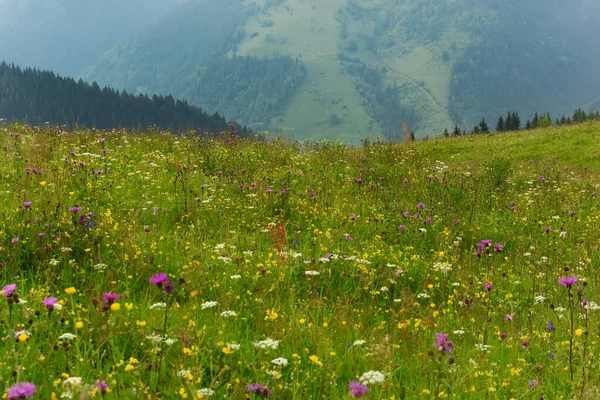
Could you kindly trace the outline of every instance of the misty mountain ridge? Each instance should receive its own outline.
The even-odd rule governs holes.
[[[226,0],[219,1],[197,0],[171,2],[150,2],[150,18],[132,17],[133,27],[92,46],[93,51],[81,57],[74,53],[72,73],[90,81],[135,93],[170,94],[211,112],[219,112],[256,130],[272,129],[297,139],[310,137],[336,139],[354,143],[365,137],[399,135],[404,121],[419,137],[438,134],[456,124],[467,130],[484,117],[490,122],[508,110],[518,110],[525,119],[537,111],[555,114],[571,113],[577,107],[591,108],[600,106],[600,44],[593,40],[600,32],[600,3],[589,0],[570,0],[562,2],[503,0]],[[133,16],[140,1],[132,1],[124,5],[113,4],[103,15],[110,19],[122,7],[121,15]],[[100,18],[87,16],[93,32],[102,32]],[[22,63],[60,70],[21,55]],[[67,36],[56,40],[65,42],[65,47],[77,40]],[[84,10],[92,2],[82,2],[73,9]],[[6,53],[0,40],[0,59]],[[7,36],[5,30],[0,27],[0,39]],[[18,1],[4,0],[1,7]]]

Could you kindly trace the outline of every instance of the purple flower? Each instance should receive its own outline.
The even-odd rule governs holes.
[[[42,301],[42,302],[46,308],[50,311],[54,310],[55,306],[56,305],[58,301],[57,298],[53,297],[45,297]]]
[[[507,321],[513,321],[514,314],[506,314],[505,319]]]
[[[26,201],[22,204],[24,204],[24,207],[28,208],[32,206],[32,202],[30,201]]]
[[[110,305],[114,303],[114,301],[118,299],[121,295],[117,293],[103,293],[103,297],[107,304]]]
[[[447,340],[449,334],[445,334],[440,332],[441,333],[436,333],[436,340],[433,344],[433,346],[437,347],[442,353],[451,353],[452,351],[453,346],[453,342]]]
[[[32,383],[28,382],[23,382],[19,383],[15,383],[12,387],[10,387],[7,392],[7,396],[9,400],[15,400],[19,399],[32,398],[35,394],[36,390],[36,386]]]
[[[405,272],[401,269],[395,271],[395,275],[401,275]]]
[[[509,335],[505,332],[502,332],[499,334],[500,340],[505,340],[508,336]]]
[[[348,387],[349,385],[350,391],[350,395],[354,397],[360,397],[365,394],[368,390],[368,387],[364,385],[357,381],[350,381]]]
[[[563,277],[558,279],[558,283],[561,285],[567,286],[566,287],[567,289],[571,289],[572,285],[578,281],[578,277],[577,276],[573,276],[571,277]]]
[[[16,244],[19,243],[20,240],[19,237],[14,237],[16,238],[12,238],[11,241],[12,244]]]
[[[527,348],[529,346],[530,342],[530,341],[526,339],[522,341],[522,346],[523,348]]]
[[[102,395],[106,394],[108,389],[108,387],[105,381],[103,380],[97,380],[94,382],[94,386],[96,386],[100,391]]]
[[[348,218],[352,221],[354,221],[358,218],[354,215],[353,215]]]
[[[500,243],[498,243],[494,245],[494,251],[497,252],[501,252],[504,246],[504,244]]]
[[[556,328],[555,327],[551,321],[549,323],[548,321],[547,327],[548,331],[553,332],[554,332]]]
[[[528,382],[528,386],[533,387],[534,387],[538,386],[539,382],[540,381],[534,380],[532,380]]]
[[[264,386],[258,383],[254,383],[256,384],[248,384],[247,388],[247,392],[250,393],[254,392],[262,396],[267,397],[271,397],[271,392],[269,387],[268,386]]]
[[[163,285],[163,291],[168,294],[173,292],[174,290],[174,286],[172,282],[167,280]]]
[[[345,237],[347,241],[351,241],[353,240],[351,236],[349,235],[345,235]]]
[[[404,225],[400,225],[398,228],[399,231],[403,231],[406,230],[407,227]]]
[[[491,291],[493,287],[493,283],[486,283],[484,286],[485,290],[489,292]]]
[[[550,227],[545,227],[544,229],[546,233],[548,233],[552,231],[552,228]]]
[[[69,211],[76,213],[80,211],[81,211],[82,208],[78,206],[73,206],[75,207],[71,207],[70,206]]]
[[[425,204],[421,203],[420,203],[417,205],[417,209],[421,209],[425,208]]]
[[[163,283],[167,281],[168,277],[166,273],[161,272],[154,275],[149,278],[149,281],[159,287],[161,287]]]
[[[2,289],[2,294],[6,297],[11,297],[13,293],[16,289],[17,285],[15,284],[11,284],[4,286]]]
[[[539,177],[540,181],[544,182],[545,180],[545,176],[544,175],[540,175]]]
[[[411,216],[410,212],[407,211],[402,214],[403,216],[403,217],[407,218]]]

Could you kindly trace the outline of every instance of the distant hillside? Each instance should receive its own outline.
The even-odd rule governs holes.
[[[600,42],[593,39],[600,36],[600,3],[587,0],[567,0],[560,2],[508,0],[292,0],[191,0],[181,5],[146,32],[127,44],[113,49],[83,74],[83,78],[135,92],[172,93],[210,111],[220,110],[257,129],[270,128],[296,138],[310,137],[336,139],[354,143],[367,136],[397,136],[405,121],[418,137],[438,135],[455,124],[467,130],[484,118],[491,121],[511,110],[519,110],[524,119],[531,118],[536,110],[558,115],[592,104],[600,92]]]
[[[103,129],[118,128],[131,128],[142,129],[153,126],[176,131],[186,131],[192,129],[213,132],[218,132],[227,128],[227,120],[218,114],[209,115],[201,109],[188,105],[186,101],[175,100],[170,96],[154,96],[150,98],[143,95],[133,95],[108,88],[101,89],[96,83],[89,85],[81,80],[77,81],[69,78],[63,78],[51,72],[27,68],[22,69],[2,62],[0,66],[0,117],[10,120],[22,120],[35,125],[40,125],[49,122],[53,124],[72,126],[77,125]],[[243,135],[249,133],[244,127],[238,130]]]

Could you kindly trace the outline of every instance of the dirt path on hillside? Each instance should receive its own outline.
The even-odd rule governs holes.
[[[406,80],[411,83],[425,95],[429,100],[431,104],[441,112],[447,112],[446,108],[439,104],[431,94],[417,82],[409,76],[401,72],[390,66],[386,63],[382,63],[385,67],[394,72]],[[313,52],[296,42],[292,44],[294,44],[305,52],[319,58],[332,61],[354,62],[355,61],[343,60],[339,59],[338,57],[334,57],[320,54]],[[362,63],[373,67],[380,67],[381,65],[369,63]]]

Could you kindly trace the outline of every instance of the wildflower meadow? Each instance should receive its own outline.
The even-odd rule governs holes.
[[[0,386],[4,399],[218,399],[363,399],[537,399],[598,398],[600,394],[600,161],[600,123],[541,130],[402,144],[366,141],[356,149],[339,143],[242,139],[227,131],[212,139],[203,134],[173,135],[166,132],[130,133],[123,131],[62,131],[14,125],[0,127],[0,214]]]

